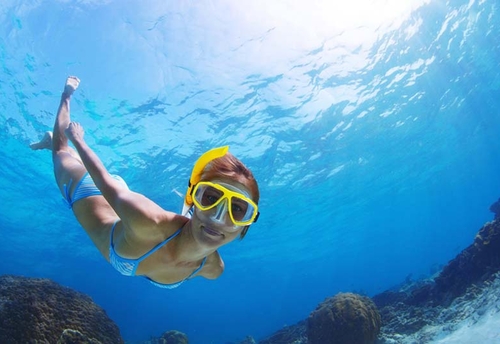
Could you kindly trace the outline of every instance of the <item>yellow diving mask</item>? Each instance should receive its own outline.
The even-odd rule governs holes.
[[[237,226],[245,226],[250,225],[258,219],[258,207],[249,197],[249,195],[231,185],[223,183],[216,183],[205,181],[201,181],[196,184],[193,190],[193,201],[196,207],[203,211],[207,211],[216,208],[212,217],[218,220],[224,217],[227,211],[233,224]]]

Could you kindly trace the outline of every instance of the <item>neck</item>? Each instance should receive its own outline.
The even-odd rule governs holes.
[[[192,222],[188,220],[183,227],[176,239],[174,254],[177,261],[196,261],[202,259],[207,256],[211,254],[217,250],[217,248],[210,248],[197,242],[193,235],[192,228]]]

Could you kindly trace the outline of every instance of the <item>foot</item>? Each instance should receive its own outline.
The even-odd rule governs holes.
[[[42,139],[38,142],[30,144],[30,148],[33,150],[49,149],[50,151],[52,148],[52,136],[53,136],[52,132],[48,131],[44,134],[44,135]]]
[[[65,87],[64,88],[63,95],[68,96],[68,97],[72,95],[77,88],[78,88],[80,81],[77,77],[73,76],[69,76],[66,81]]]

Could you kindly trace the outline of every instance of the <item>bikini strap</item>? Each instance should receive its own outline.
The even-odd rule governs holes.
[[[165,245],[174,238],[181,232],[182,227],[181,227],[173,234],[167,238],[162,242],[161,242],[151,249],[150,251],[146,253],[142,256],[136,259],[137,264],[138,263],[145,259],[158,250]]]
[[[113,240],[114,232],[117,222],[118,224],[119,219],[117,219],[113,224],[113,225],[111,229],[110,240],[110,245],[114,250],[114,244]]]
[[[68,184],[69,185],[63,184],[63,186],[65,197],[66,202],[69,208],[71,209],[74,202],[72,199],[72,197],[70,195],[70,189],[73,182],[73,178],[72,180],[71,178]],[[81,178],[79,182],[75,188],[73,195],[73,197],[81,185],[82,183],[89,173],[87,171]]]
[[[69,191],[71,187],[73,181],[74,180],[70,179],[68,184],[63,184],[64,195],[64,199],[63,199],[68,207],[69,208],[71,209],[72,207],[71,197],[70,196]]]
[[[186,279],[190,279],[192,277],[201,270],[204,266],[206,262],[207,258],[207,256],[203,258],[202,262],[199,267],[190,274]]]

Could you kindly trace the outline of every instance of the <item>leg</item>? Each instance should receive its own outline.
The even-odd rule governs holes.
[[[31,145],[31,149],[48,149],[52,151],[52,157],[54,168],[55,179],[63,197],[65,197],[65,185],[69,187],[71,181],[72,181],[69,191],[69,195],[73,195],[74,190],[84,175],[87,171],[78,154],[73,148],[69,146],[68,139],[65,134],[65,130],[69,125],[71,121],[70,116],[70,98],[79,85],[79,79],[75,77],[68,77],[61,98],[54,125],[53,134],[49,132],[45,134],[44,138],[38,143]],[[104,257],[107,259],[109,246],[110,230],[114,222],[119,219],[115,212],[103,196],[95,196],[83,198],[73,204],[72,210],[75,216]]]
[[[70,180],[74,181],[72,187],[79,181],[86,171],[80,158],[75,150],[69,146],[67,138],[64,131],[68,126],[70,122],[70,98],[78,86],[80,81],[78,78],[69,76],[67,79],[61,98],[59,107],[57,113],[52,136],[46,133],[38,147],[47,148],[52,150],[52,156],[56,181],[64,197],[64,185],[69,185]],[[51,137],[50,145],[44,142],[50,141],[46,138]],[[73,190],[69,190],[71,195]]]
[[[78,86],[80,81],[78,78],[69,76],[67,80],[61,97],[61,100],[57,114],[56,121],[54,127],[54,134],[48,130],[39,142],[33,143],[29,146],[34,150],[48,149],[55,151],[70,149],[72,150],[71,154],[76,157],[78,156],[74,150],[68,146],[68,141],[65,136],[64,131],[68,126],[70,122],[70,98]]]
[[[30,144],[30,148],[33,150],[41,150],[45,149],[52,150],[52,147],[53,135],[52,131],[48,131],[46,132],[45,132],[43,137],[40,141]],[[72,147],[68,146],[67,148],[70,154],[76,159],[81,160],[77,152]]]
[[[52,150],[52,137],[53,135],[51,131],[46,131],[42,139],[38,142],[37,142],[30,144],[30,148],[34,150],[38,150],[47,149]]]
[[[58,110],[54,127],[53,132],[52,144],[52,148],[53,152],[63,151],[68,148],[68,140],[64,133],[64,131],[68,126],[70,122],[70,99],[72,95],[77,88],[79,84],[80,80],[78,78],[69,76],[67,79],[61,98],[60,104]]]

